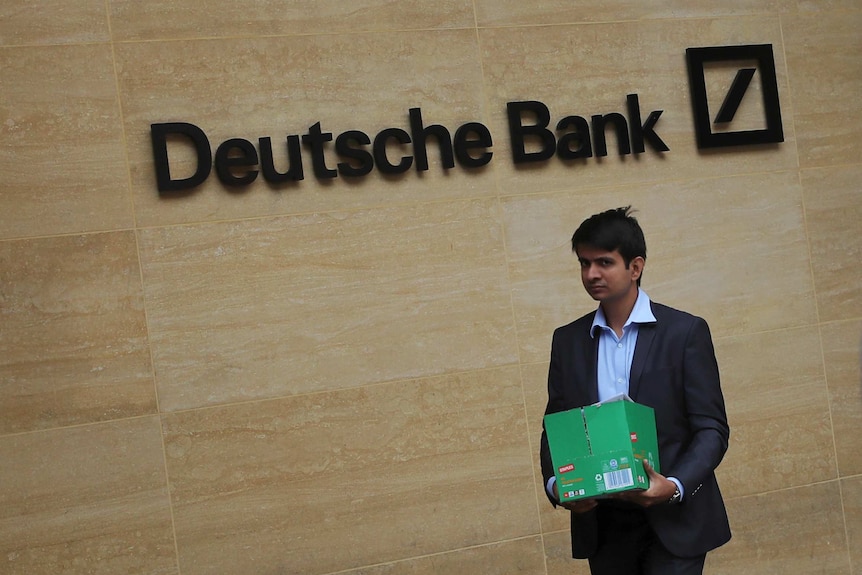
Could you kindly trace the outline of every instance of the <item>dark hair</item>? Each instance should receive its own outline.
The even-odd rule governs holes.
[[[593,215],[580,224],[572,237],[572,251],[576,252],[578,245],[590,246],[608,251],[618,250],[624,261],[627,268],[632,260],[639,256],[646,260],[646,244],[643,232],[636,218],[630,215],[635,211],[629,206],[609,210]]]

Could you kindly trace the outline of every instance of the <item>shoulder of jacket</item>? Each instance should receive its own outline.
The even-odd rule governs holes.
[[[651,301],[651,307],[653,314],[656,318],[658,325],[663,321],[689,325],[699,323],[707,324],[704,319],[691,313],[668,306],[657,302]]]
[[[586,330],[588,331],[594,320],[596,314],[595,310],[565,325],[555,328],[555,334],[564,334]]]

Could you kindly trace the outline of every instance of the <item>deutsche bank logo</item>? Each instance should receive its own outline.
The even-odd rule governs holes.
[[[755,45],[687,48],[686,55],[697,143],[699,149],[743,145],[776,143],[784,141],[774,60],[771,44]],[[718,68],[726,73],[736,69],[736,73],[726,90],[707,89],[706,68]],[[754,79],[759,81],[762,103],[753,102],[755,89],[750,89]],[[754,111],[741,120],[737,114],[743,107]],[[710,109],[710,101],[718,111],[712,116]],[[738,122],[744,124],[740,129],[735,129]]]

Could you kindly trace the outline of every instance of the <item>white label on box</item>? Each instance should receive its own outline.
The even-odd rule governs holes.
[[[604,473],[604,481],[606,490],[616,489],[635,486],[631,468],[621,469],[621,470]]]

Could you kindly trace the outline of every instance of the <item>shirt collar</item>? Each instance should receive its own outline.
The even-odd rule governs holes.
[[[624,325],[624,329],[632,323],[642,324],[645,323],[654,323],[657,321],[651,309],[651,301],[646,292],[638,288],[638,296],[629,317]],[[597,329],[610,329],[607,322],[601,306],[599,306],[593,320],[590,330],[590,334],[594,339]]]

